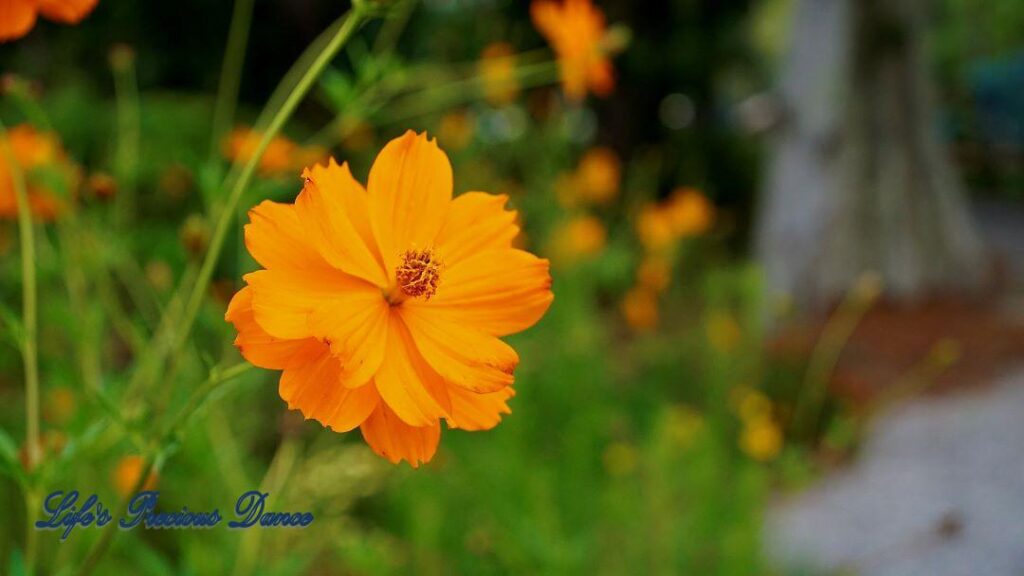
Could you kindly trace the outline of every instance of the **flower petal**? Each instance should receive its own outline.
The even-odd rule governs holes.
[[[352,176],[346,163],[338,166],[331,158],[326,167],[317,165],[305,171],[306,185],[295,204],[300,220],[325,259],[337,268],[381,287],[387,286],[388,279],[379,256],[368,225],[369,215],[366,192]]]
[[[389,142],[378,155],[370,171],[368,183],[370,221],[387,271],[393,271],[397,266],[399,254],[409,249],[425,249],[433,246],[434,240],[446,217],[452,196],[453,182],[452,169],[448,158],[437,145],[435,140],[428,140],[425,133],[418,135],[408,130],[404,135]]]
[[[36,20],[36,9],[31,3],[24,0],[0,0],[0,41],[14,40],[23,36],[31,30]]]
[[[310,362],[327,351],[327,345],[313,338],[295,339],[284,339],[276,338],[267,333],[256,323],[252,308],[252,290],[246,285],[231,300],[225,318],[234,325],[238,332],[234,343],[246,360],[261,368],[280,370]]]
[[[562,10],[557,3],[551,0],[536,0],[531,3],[530,10],[531,19],[541,34],[550,40],[561,35],[562,31]]]
[[[515,223],[517,215],[515,211],[505,210],[504,207],[508,200],[508,195],[494,195],[481,192],[468,192],[458,196],[452,201],[447,219],[438,234],[435,242],[442,260],[446,266],[451,266],[480,251],[506,248],[510,248],[514,239],[519,234],[519,227]]]
[[[410,426],[401,420],[385,403],[380,403],[361,427],[362,434],[369,446],[378,454],[396,464],[405,459],[413,468],[417,468],[419,464],[429,462],[436,452],[440,437],[440,422],[421,427]]]
[[[311,318],[317,311],[328,309],[335,312],[340,305],[354,310],[384,302],[378,288],[360,279],[332,269],[290,269],[286,270],[259,270],[243,277],[253,290],[253,306],[256,322],[271,335],[279,338],[290,339],[326,336],[315,332]]]
[[[383,299],[378,295],[366,301],[340,300],[316,311],[310,317],[310,328],[315,336],[329,342],[332,351],[342,363],[342,381],[345,386],[352,388],[362,386],[370,380],[377,371],[385,357],[385,348],[388,331],[389,307]]]
[[[498,391],[514,382],[513,372],[520,359],[512,348],[498,338],[457,322],[448,316],[429,307],[403,306],[399,313],[410,331],[417,348],[429,365],[449,383],[477,393]]]
[[[390,314],[385,359],[373,379],[384,402],[405,422],[412,426],[426,426],[435,424],[439,418],[447,416],[446,404],[450,404],[443,380],[433,372],[427,369],[411,339],[408,329],[397,314]]]
[[[312,361],[284,370],[280,378],[279,393],[291,409],[298,409],[305,417],[314,419],[338,432],[347,432],[362,424],[379,404],[379,396],[373,386],[350,389],[341,384],[341,365],[337,358],[333,357],[324,346],[321,356]]]
[[[553,299],[548,261],[521,250],[507,249],[480,252],[444,270],[440,286],[435,296],[426,302],[415,300],[406,302],[402,307],[429,308],[445,315],[453,322],[460,323],[495,336],[502,336],[522,331],[536,323],[548,309]]]
[[[449,391],[452,403],[451,415],[446,419],[450,427],[470,431],[489,430],[498,424],[501,420],[501,415],[511,413],[506,401],[515,395],[514,389],[510,386],[492,393],[479,394],[463,389],[452,387]]]
[[[319,268],[331,267],[320,254],[307,233],[308,225],[302,222],[294,205],[265,201],[249,211],[250,223],[244,227],[245,243],[250,253],[259,264],[268,269]]]
[[[79,22],[93,10],[97,4],[99,0],[37,0],[38,11],[47,18],[51,20],[72,24]]]

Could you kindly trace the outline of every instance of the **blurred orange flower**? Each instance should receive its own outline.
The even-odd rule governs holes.
[[[79,177],[78,168],[69,161],[63,148],[54,134],[37,132],[31,125],[23,124],[8,130],[7,141],[16,162],[26,182],[31,210],[36,217],[45,220],[54,220],[64,208],[65,203],[39,179],[33,178],[33,172],[49,169],[59,173],[71,189],[76,184]],[[18,210],[13,175],[5,156],[0,155],[0,218],[16,218]]]
[[[49,390],[46,395],[44,403],[42,407],[42,416],[46,421],[59,426],[67,423],[73,416],[77,407],[77,401],[74,393],[70,388],[63,386],[59,386]]]
[[[327,162],[331,156],[330,152],[327,148],[317,145],[308,145],[310,146],[298,147],[294,152],[292,164],[292,169],[299,171],[308,166]]]
[[[670,216],[662,205],[648,204],[642,208],[636,221],[636,228],[639,239],[646,249],[653,251],[659,251],[671,245],[676,239]]]
[[[601,97],[610,94],[614,87],[614,73],[612,65],[602,46],[606,35],[606,25],[604,13],[592,4],[590,0],[566,0],[559,2],[552,0],[535,0],[531,5],[531,17],[538,30],[550,43],[558,56],[561,81],[567,98],[577,101],[582,100],[589,91]]]
[[[706,233],[714,223],[715,213],[714,205],[700,191],[690,188],[680,188],[675,190],[669,198],[659,203],[645,205],[641,210],[636,223],[637,233],[643,245],[648,249],[654,251],[663,250],[681,239],[700,235]]]
[[[272,139],[259,162],[258,167],[260,174],[266,177],[273,177],[285,175],[294,170],[302,169],[298,165],[297,156],[300,150],[296,143],[282,136],[277,136]],[[231,132],[225,140],[222,148],[224,156],[229,160],[236,163],[243,163],[249,161],[257,149],[264,134],[250,128],[240,127]]]
[[[234,296],[226,316],[239,332],[235,342],[246,360],[266,369],[283,370],[278,391],[289,406],[341,433],[359,427],[371,449],[395,463],[405,459],[414,467],[432,458],[439,442],[441,418],[451,427],[477,431],[494,427],[507,412],[519,355],[499,338],[527,329],[543,316],[553,299],[548,262],[510,246],[518,231],[515,212],[504,209],[508,197],[470,191],[452,199],[453,177],[450,162],[434,141],[410,131],[386,145],[372,166],[366,190],[353,178],[346,164],[317,165],[305,171],[306,185],[293,205],[265,201],[252,210],[244,236],[250,253],[265,269],[244,276],[247,285]]]
[[[741,450],[753,459],[763,462],[773,460],[781,451],[783,444],[782,432],[779,427],[771,417],[765,416],[744,422],[739,442]]]
[[[576,216],[561,226],[555,233],[552,249],[552,254],[559,263],[574,263],[594,257],[603,251],[607,240],[607,232],[602,222],[593,216]]]
[[[694,188],[679,188],[673,192],[667,203],[667,207],[674,232],[678,237],[686,237],[700,235],[708,231],[714,222],[715,212],[714,207],[704,194]]]
[[[484,79],[484,86],[483,90],[485,99],[494,106],[500,106],[512,103],[519,95],[519,86],[516,76],[516,63],[513,49],[511,45],[499,42],[490,44],[483,50],[478,66],[480,76]]]
[[[438,141],[447,148],[457,150],[463,149],[470,144],[474,136],[475,124],[475,120],[472,114],[465,110],[459,110],[444,115],[441,119],[438,128]]]
[[[671,280],[671,264],[667,258],[661,255],[652,255],[645,256],[637,269],[636,276],[637,284],[646,288],[656,293],[661,293],[667,288]]]
[[[642,286],[633,288],[625,294],[620,305],[621,310],[628,325],[634,330],[639,332],[651,330],[656,327],[659,319],[659,309],[656,293]]]
[[[577,199],[585,203],[594,204],[605,204],[614,199],[619,191],[621,176],[621,161],[614,151],[606,147],[596,147],[587,151],[580,160],[573,178],[573,191]]]
[[[120,496],[125,497],[131,495],[134,488],[140,477],[143,472],[144,465],[144,461],[142,457],[137,455],[130,455],[124,457],[119,460],[112,474],[111,480],[115,489]],[[141,489],[142,491],[155,489],[158,479],[157,474],[151,470]]]
[[[98,0],[0,0],[0,42],[10,41],[23,37],[32,29],[39,15],[54,21],[69,24],[77,24],[97,6]]]

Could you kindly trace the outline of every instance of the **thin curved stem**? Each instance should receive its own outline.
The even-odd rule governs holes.
[[[233,120],[238,99],[240,84],[252,18],[254,0],[236,0],[232,17],[221,73],[216,103],[213,117],[209,159],[211,163],[218,157],[220,143]]]
[[[198,386],[181,411],[164,427],[160,429],[145,458],[141,473],[132,489],[120,502],[118,518],[123,517],[131,497],[141,489],[157,462],[162,460],[169,444],[189,418],[212,392],[225,383],[234,379],[251,369],[252,364],[242,363],[220,371],[214,371],[207,380]],[[98,541],[93,545],[78,571],[79,576],[85,576],[91,573],[109,548],[117,531],[117,522],[111,522],[105,528]]]
[[[25,405],[26,413],[26,437],[29,472],[39,465],[42,456],[39,444],[39,379],[37,349],[38,318],[37,313],[37,288],[35,264],[35,238],[30,205],[24,175],[10,146],[6,127],[0,122],[0,146],[5,161],[8,166],[17,202],[22,271],[22,291],[23,317],[21,350],[24,364],[26,395]],[[36,554],[37,534],[28,521],[26,537],[26,567],[30,574],[34,572]],[[34,508],[34,487],[26,491],[26,515],[30,518]]]
[[[249,158],[238,179],[234,182],[225,204],[221,209],[209,248],[187,302],[180,325],[176,331],[172,354],[177,356],[181,352],[194,324],[235,214],[239,201],[254,175],[259,162],[273,138],[277,135],[328,64],[347,41],[366,20],[365,12],[354,8],[344,17],[344,23],[338,28],[337,32],[301,78],[270,122],[253,155]]]

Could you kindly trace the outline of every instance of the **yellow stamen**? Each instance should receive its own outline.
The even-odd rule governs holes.
[[[431,249],[424,250],[407,250],[402,256],[402,261],[396,270],[396,280],[403,293],[411,297],[422,297],[427,301],[436,293],[440,280],[440,271],[442,264]]]

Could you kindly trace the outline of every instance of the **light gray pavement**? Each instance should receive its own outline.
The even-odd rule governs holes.
[[[882,416],[868,433],[861,453],[852,466],[820,480],[817,486],[796,495],[783,497],[771,507],[765,526],[767,551],[783,568],[808,567],[815,573],[845,573],[885,576],[1024,576],[1024,365],[990,387],[941,398],[922,398]]]

